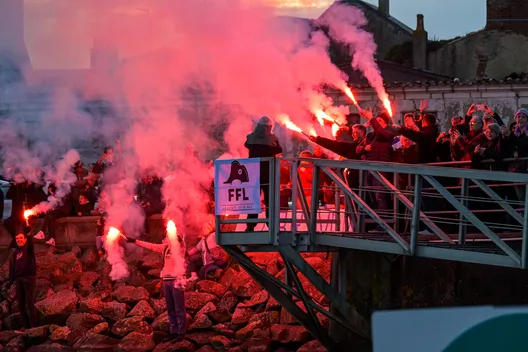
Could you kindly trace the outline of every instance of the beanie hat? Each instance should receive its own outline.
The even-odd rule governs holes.
[[[489,130],[493,131],[494,132],[498,135],[502,134],[501,133],[501,130],[499,125],[495,123],[492,123],[488,125]]]
[[[270,127],[274,126],[273,125],[273,121],[267,116],[262,116],[258,121],[258,125],[262,125]]]
[[[520,115],[524,115],[528,117],[528,109],[524,108],[519,109],[516,113],[515,116]]]

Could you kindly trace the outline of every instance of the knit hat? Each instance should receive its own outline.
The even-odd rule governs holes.
[[[492,123],[488,125],[488,129],[491,131],[495,132],[498,136],[499,135],[501,134],[501,130],[499,125],[495,123]]]
[[[262,125],[270,127],[274,126],[273,125],[273,121],[267,116],[262,116],[258,121],[258,125]]]
[[[524,108],[519,109],[516,113],[515,116],[520,115],[526,115],[524,116],[528,117],[528,109]]]

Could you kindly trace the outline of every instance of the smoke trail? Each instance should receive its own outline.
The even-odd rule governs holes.
[[[126,278],[129,274],[128,266],[124,260],[124,248],[119,244],[123,240],[121,232],[115,227],[110,227],[104,239],[107,256],[107,260],[112,267],[111,271],[109,275],[112,280],[117,281]]]
[[[72,184],[76,181],[76,177],[72,171],[72,167],[79,159],[79,153],[75,150],[69,150],[62,159],[55,163],[55,167],[46,170],[46,176],[52,183],[56,185],[56,189],[55,194],[49,196],[47,201],[38,204],[30,210],[31,213],[36,214],[47,213],[62,204],[63,198],[70,193]]]
[[[317,20],[317,24],[327,27],[331,38],[341,43],[348,45],[352,56],[352,67],[361,71],[370,84],[376,91],[380,99],[386,107],[389,98],[384,86],[381,73],[375,60],[375,55],[377,47],[372,34],[363,29],[368,23],[367,19],[359,8],[345,4],[341,4],[336,2]]]

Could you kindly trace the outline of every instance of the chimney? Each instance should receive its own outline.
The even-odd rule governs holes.
[[[487,7],[486,30],[508,30],[520,33],[528,33],[528,7],[525,0],[487,0]]]
[[[390,0],[379,0],[379,2],[378,9],[381,14],[388,17],[389,15],[390,17]]]
[[[416,30],[413,31],[413,67],[424,70],[427,69],[427,50],[428,34],[424,28],[424,16],[421,14],[417,14],[417,25]]]

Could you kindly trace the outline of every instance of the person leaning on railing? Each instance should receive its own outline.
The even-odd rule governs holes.
[[[516,125],[512,133],[511,128],[504,127],[502,130],[504,137],[513,153],[515,158],[528,158],[528,109],[522,108],[517,111],[515,118]],[[519,173],[526,173],[528,169],[528,160],[518,160],[509,165],[508,171]],[[525,193],[523,187],[515,186],[518,200],[524,200]]]

